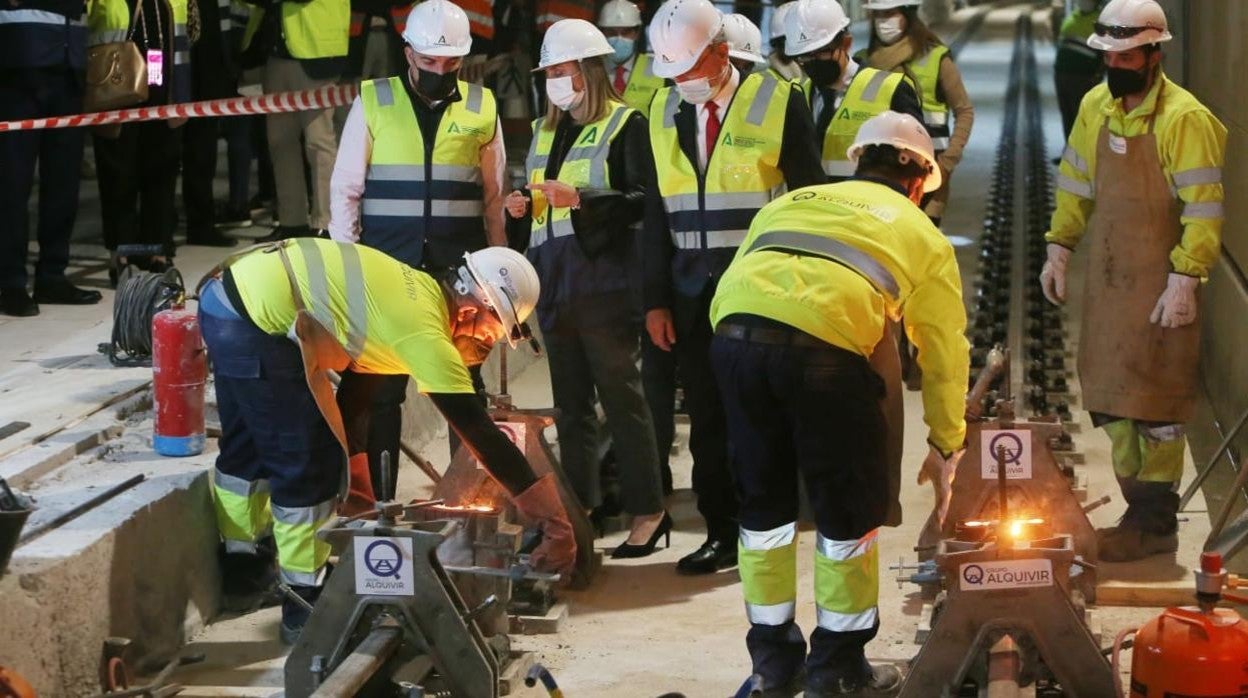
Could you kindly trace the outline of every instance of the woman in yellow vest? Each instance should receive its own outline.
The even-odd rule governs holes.
[[[595,398],[602,403],[619,466],[622,506],[633,518],[629,539],[614,550],[613,558],[642,557],[654,551],[657,541],[671,532],[672,520],[664,510],[654,429],[637,368],[641,320],[635,290],[635,227],[643,218],[645,197],[653,191],[653,168],[645,118],[622,102],[610,83],[602,58],[613,51],[602,32],[585,20],[569,19],[557,22],[545,33],[538,70],[545,70],[548,114],[534,122],[534,135],[526,163],[529,195],[514,190],[505,201],[515,239],[525,236],[514,228],[528,228],[528,256],[537,270],[542,288],[537,313],[549,354],[554,403],[561,413],[557,423],[563,465],[583,506],[590,510],[601,502]]]
[[[938,227],[949,196],[949,182],[952,173],[960,161],[973,125],[974,109],[949,50],[918,16],[919,0],[868,0],[863,7],[870,11],[873,30],[868,48],[856,56],[859,63],[877,69],[904,73],[918,89],[923,111],[923,121],[933,141],[943,176],[943,186],[924,200],[924,210]]]

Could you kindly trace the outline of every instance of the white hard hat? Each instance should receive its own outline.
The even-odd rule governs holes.
[[[534,311],[540,292],[540,283],[536,270],[523,254],[504,246],[491,246],[464,255],[464,269],[472,283],[468,284],[462,272],[456,284],[456,291],[463,294],[469,294],[492,309],[501,320],[508,334],[508,342],[514,349],[521,334],[521,325]]]
[[[785,2],[775,7],[771,16],[769,27],[769,39],[773,40],[785,37],[785,20],[787,16],[796,5],[795,1]]]
[[[534,72],[551,66],[570,61],[578,61],[586,58],[611,54],[613,50],[603,33],[590,22],[580,19],[564,19],[556,22],[547,29],[541,46],[538,65]]]
[[[761,53],[761,30],[747,17],[740,14],[729,14],[724,16],[723,30],[729,47],[729,57],[752,61],[758,64],[765,64],[766,60]]]
[[[674,78],[688,71],[697,63],[703,52],[720,33],[723,25],[723,15],[707,0],[669,0],[660,6],[648,29],[650,44],[655,56],[651,71],[659,78]]]
[[[788,13],[785,22],[785,41],[784,52],[789,56],[797,56],[811,53],[826,47],[835,37],[852,23],[837,0],[799,0],[793,10]]]
[[[468,18],[463,9],[448,0],[425,0],[412,8],[408,15],[402,38],[416,53],[432,56],[466,56],[470,51],[472,42]]]
[[[628,0],[610,0],[604,4],[599,13],[597,25],[602,28],[625,28],[640,27],[642,23],[641,13],[636,5]]]
[[[1087,45],[1094,49],[1113,52],[1125,51],[1141,46],[1172,40],[1164,10],[1155,0],[1111,0],[1101,12],[1095,26],[1095,31],[1087,40]]]
[[[942,174],[936,159],[933,144],[924,126],[912,116],[892,111],[885,111],[868,120],[860,127],[853,143],[847,151],[847,157],[856,164],[864,148],[870,145],[890,145],[898,149],[918,156],[930,167],[931,173],[925,180],[924,191],[929,193],[938,190],[942,183]]]
[[[921,4],[920,0],[867,0],[862,7],[866,10],[889,10],[904,7],[916,7]]]

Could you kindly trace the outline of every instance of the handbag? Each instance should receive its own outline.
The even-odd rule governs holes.
[[[100,44],[89,48],[87,58],[86,86],[84,97],[84,110],[88,112],[104,111],[128,107],[145,102],[149,95],[147,61],[132,37],[137,26],[141,27],[146,44],[146,30],[143,24],[142,0],[137,0],[133,17],[125,40]]]

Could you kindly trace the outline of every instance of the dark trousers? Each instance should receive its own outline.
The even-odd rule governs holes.
[[[804,480],[818,532],[826,539],[842,541],[860,538],[882,525],[889,507],[884,420],[879,404],[885,385],[863,357],[832,346],[810,347],[756,343],[716,336],[710,355],[722,391],[733,451],[732,462],[740,505],[741,528],[756,531],[768,531],[798,521],[798,477]],[[875,636],[879,625],[870,629],[837,632],[818,627],[811,635],[809,657],[805,657],[805,642],[795,622],[778,625],[753,624],[746,640],[756,671],[771,681],[783,682],[794,676],[805,658],[809,685],[832,685],[840,677],[860,677],[865,668],[864,646]]]
[[[1091,74],[1064,72],[1055,72],[1054,77],[1056,94],[1062,119],[1064,136],[1068,139],[1076,119],[1083,98],[1087,92],[1100,83],[1102,76],[1098,74]]]
[[[63,276],[69,261],[69,245],[77,211],[83,147],[83,129],[49,129],[0,133],[0,288],[24,288],[27,283],[26,259],[29,240],[28,201],[33,187],[36,164],[39,168],[39,190],[37,236],[40,245],[35,277],[46,278]],[[33,69],[0,71],[0,120],[15,120],[73,114],[81,112],[82,76],[72,70],[59,68]]]
[[[409,376],[360,373],[348,370],[343,372],[336,399],[344,418],[349,454],[367,453],[374,495],[378,500],[393,499],[397,487],[397,466],[401,459],[402,406],[405,401]],[[393,476],[388,493],[382,491],[381,462],[382,453],[389,453]],[[479,365],[469,371],[478,394],[484,395],[484,386]],[[458,437],[452,429],[450,435],[452,457],[459,444]]]
[[[710,359],[710,349],[713,333],[709,318],[709,307],[717,285],[709,282],[700,295],[694,297],[675,294],[672,310],[677,340],[674,347],[684,389],[685,401],[690,420],[689,448],[693,459],[692,484],[697,500],[698,509],[706,522],[708,538],[729,541],[736,540],[738,506],[729,465],[728,437],[723,404]]]
[[[215,226],[215,202],[213,187],[217,166],[217,144],[219,132],[219,122],[233,117],[220,118],[204,118],[190,119],[182,130],[184,134],[182,170],[182,192],[188,237],[192,238],[212,232]]]
[[[164,255],[174,255],[173,231],[176,225],[175,195],[182,150],[180,129],[171,129],[165,120],[121,125],[118,138],[95,137],[94,144],[100,193],[105,247],[114,251],[119,245],[138,244],[162,246]]]
[[[618,464],[622,509],[632,515],[650,515],[664,510],[654,429],[637,366],[639,356],[639,335],[635,323],[623,321],[618,323],[559,327],[543,336],[549,358],[554,405],[559,411],[557,422],[562,465],[584,507],[593,509],[602,503],[599,450],[599,426],[595,404],[601,401]]]
[[[230,117],[222,119],[220,125],[221,131],[227,143],[228,177],[229,192],[228,197],[229,208],[233,211],[246,211],[250,198],[251,165],[253,154],[251,133],[252,127],[250,121],[258,117],[248,116],[246,117]]]
[[[670,491],[672,487],[672,477],[670,465],[670,455],[675,435],[675,426],[676,360],[674,352],[664,351],[653,344],[647,332],[642,331],[641,341],[641,378],[646,399],[652,418],[659,461],[660,475],[665,491]]]

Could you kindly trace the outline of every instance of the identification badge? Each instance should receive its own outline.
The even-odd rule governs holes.
[[[163,85],[163,55],[162,51],[149,49],[147,52],[147,78],[148,85],[153,85],[158,86]]]
[[[1111,133],[1108,137],[1108,145],[1113,152],[1120,155],[1125,155],[1127,152],[1127,140],[1123,137]]]

